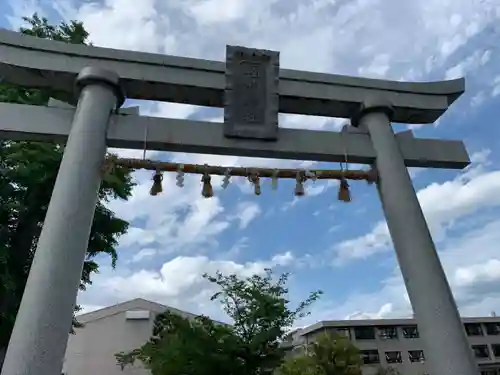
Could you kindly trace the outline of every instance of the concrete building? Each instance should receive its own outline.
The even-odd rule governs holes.
[[[363,373],[368,375],[376,373],[378,367],[394,367],[404,375],[421,375],[428,374],[425,362],[425,353],[422,347],[416,322],[412,319],[385,319],[381,320],[358,320],[326,321],[320,322],[294,332],[289,336],[289,340],[284,343],[290,350],[290,355],[303,352],[307,344],[313,342],[318,335],[325,332],[335,332],[349,338],[361,351],[364,364]],[[500,375],[500,317],[486,317],[482,318],[463,318],[465,329],[472,349],[480,367],[480,375]]]
[[[123,372],[120,367],[116,365],[115,353],[132,350],[138,348],[150,338],[155,316],[168,310],[188,318],[193,318],[195,315],[160,304],[142,299],[136,299],[78,316],[78,321],[84,324],[83,328],[76,329],[76,334],[70,335],[62,372],[66,375],[150,375],[139,363],[132,367],[126,367]]]
[[[150,375],[139,363],[133,367],[128,367],[122,372],[115,359],[114,354],[119,352],[132,350],[144,344],[150,337],[156,315],[168,310],[188,318],[195,318],[194,314],[142,299],[136,299],[78,316],[78,320],[86,326],[76,330],[76,335],[70,335],[63,369],[64,375]],[[359,320],[323,321],[293,332],[283,344],[290,350],[290,355],[298,354],[322,332],[336,332],[346,336],[361,350],[364,363],[363,373],[367,375],[373,374],[379,366],[394,366],[404,375],[427,375],[424,352],[420,342],[418,328],[413,319],[401,319],[385,320]],[[463,318],[464,325],[481,370],[481,375],[500,375],[500,317],[486,317],[484,318]]]

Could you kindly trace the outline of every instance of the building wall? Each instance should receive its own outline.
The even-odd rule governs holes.
[[[379,366],[386,367],[390,366],[394,367],[404,375],[422,375],[428,373],[425,362],[411,362],[409,356],[409,350],[424,350],[420,338],[404,338],[402,326],[415,326],[416,322],[411,319],[398,319],[396,320],[374,320],[352,321],[332,321],[321,322],[306,328],[299,332],[294,334],[292,346],[298,348],[302,345],[312,342],[320,333],[337,331],[348,336],[355,346],[362,350],[377,350],[380,358],[380,364],[363,365],[363,374],[370,375],[376,373]],[[500,375],[500,356],[495,357],[491,345],[500,344],[500,335],[487,335],[485,323],[500,323],[500,317],[488,318],[465,318],[463,322],[478,324],[482,331],[482,335],[468,337],[471,345],[486,345],[489,353],[489,358],[477,358],[481,371],[491,370],[498,372],[485,373],[489,375]],[[355,338],[356,327],[374,327],[375,339],[359,339]],[[385,352],[392,351],[401,352],[402,363],[394,364],[388,364],[385,358]],[[379,328],[396,326],[397,338],[381,338]],[[296,353],[302,350],[296,348]]]
[[[115,354],[122,351],[129,351],[141,346],[150,338],[155,318],[158,313],[165,311],[167,307],[142,300],[134,300],[93,313],[89,313],[80,320],[85,326],[76,330],[76,334],[69,337],[63,372],[67,375],[149,375],[148,371],[142,367],[139,363],[132,367],[126,367],[123,372],[116,364]],[[423,375],[427,373],[425,362],[410,362],[408,350],[423,350],[420,338],[404,338],[402,326],[417,325],[413,319],[390,320],[324,321],[291,333],[284,344],[289,350],[289,355],[295,355],[301,352],[305,344],[312,342],[320,333],[337,331],[348,336],[360,350],[377,350],[381,363],[363,366],[363,374],[368,375],[374,374],[380,366],[394,366],[404,375]],[[465,318],[464,323],[479,323],[483,334],[478,336],[469,336],[470,345],[486,345],[489,352],[489,358],[477,360],[482,371],[490,370],[499,372],[484,373],[483,375],[500,375],[500,350],[494,355],[492,346],[500,343],[500,329],[497,335],[486,335],[485,323],[498,323],[500,328],[500,317],[489,318]],[[374,327],[375,339],[357,339],[355,335],[357,327]],[[402,364],[387,364],[384,353],[389,351],[401,351]],[[379,328],[396,326],[397,338],[381,338]],[[150,312],[146,319],[135,314],[135,319],[130,319],[130,311]],[[195,315],[169,308],[171,311],[192,319]]]
[[[154,321],[155,313],[151,312],[149,320],[126,320],[126,312],[119,312],[113,315],[85,323],[85,328],[76,329],[76,334],[69,337],[63,372],[68,375],[146,375],[150,373],[138,364],[133,367],[126,367],[122,373],[120,366],[116,365],[114,354],[123,351],[129,351],[138,348],[150,338]]]

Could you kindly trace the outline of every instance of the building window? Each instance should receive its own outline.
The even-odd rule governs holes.
[[[414,339],[415,338],[419,338],[419,334],[418,329],[416,325],[411,325],[413,326],[404,326],[402,327],[403,335],[404,338]]]
[[[474,352],[475,357],[478,359],[485,359],[489,358],[489,354],[488,347],[487,345],[473,345],[472,348]]]
[[[355,327],[354,330],[355,338],[358,340],[375,339],[375,331],[374,327]]]
[[[351,340],[350,329],[349,327],[339,327],[341,328],[337,328],[333,331],[337,334],[343,337],[345,337]]]
[[[423,362],[425,359],[424,354],[422,350],[411,350],[407,353],[409,353],[409,358],[410,362]]]
[[[479,373],[482,375],[498,375],[498,374],[497,370],[484,370]]]
[[[379,355],[378,350],[363,350],[359,353],[361,353],[362,360],[364,364],[376,364],[380,363],[380,359]]]
[[[480,323],[466,323],[464,324],[465,330],[468,336],[483,336],[483,331]]]
[[[125,316],[126,320],[149,320],[151,315],[150,311],[144,310],[128,310],[130,311],[126,311]]]
[[[493,344],[491,345],[492,349],[492,350],[494,357],[500,357],[500,344]]]
[[[487,335],[499,335],[500,333],[500,323],[484,323]]]
[[[397,334],[397,330],[395,326],[387,326],[383,327],[379,327],[378,330],[379,337],[383,339],[397,339],[398,335]]]
[[[402,363],[402,356],[400,351],[387,351],[389,352],[385,352],[385,356],[387,363],[392,364],[398,363]]]

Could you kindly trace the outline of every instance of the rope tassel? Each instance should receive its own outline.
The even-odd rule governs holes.
[[[260,180],[259,176],[257,173],[253,173],[251,177],[253,185],[254,185],[254,192],[256,196],[261,195],[261,191]]]
[[[213,197],[213,188],[211,184],[211,176],[207,174],[204,174],[201,180],[203,184],[202,191],[202,196],[206,198],[210,198]]]
[[[295,196],[304,196],[305,194],[305,192],[303,182],[304,178],[302,174],[299,171],[296,176],[296,183],[295,192]]]
[[[351,196],[349,188],[349,184],[345,178],[341,178],[339,187],[338,196],[338,200],[342,201],[347,203],[351,201]]]
[[[153,176],[153,184],[150,190],[150,195],[155,196],[163,192],[162,185],[163,176],[161,172],[162,171],[156,170],[155,174]]]

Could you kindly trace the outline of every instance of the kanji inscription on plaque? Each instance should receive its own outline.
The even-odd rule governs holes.
[[[279,95],[278,91],[279,77],[279,53],[272,51],[253,49],[237,46],[227,46],[226,53],[226,82],[224,116],[224,133],[226,137],[276,140],[278,133],[278,105]]]

